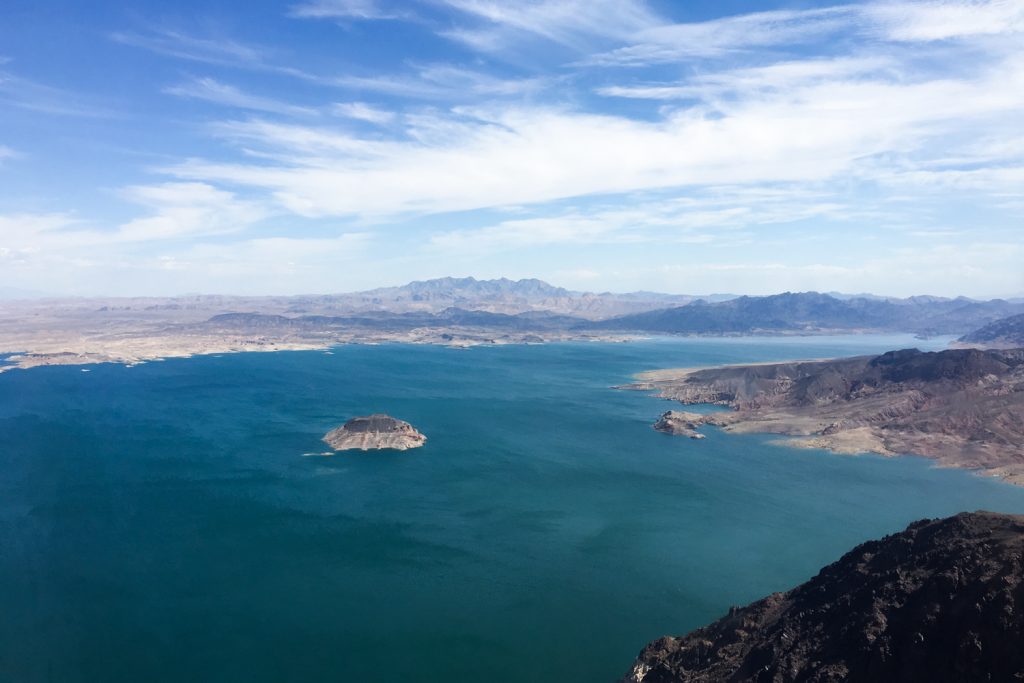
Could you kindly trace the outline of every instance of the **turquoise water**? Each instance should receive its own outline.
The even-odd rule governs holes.
[[[859,541],[900,529],[914,519],[980,508],[1024,513],[1024,490],[958,471],[933,469],[921,458],[846,457],[770,445],[768,437],[709,432],[705,441],[667,437],[649,426],[668,405],[644,394],[608,389],[646,368],[857,354],[940,343],[888,336],[801,339],[661,340],[623,344],[568,344],[462,349],[415,346],[339,347],[330,355],[319,352],[258,353],[171,360],[134,367],[46,368],[0,373],[0,681],[611,681],[624,672],[644,643],[662,634],[686,632],[743,603],[806,579]],[[325,450],[319,437],[348,417],[377,410],[408,420],[430,437],[417,451],[302,457]]]

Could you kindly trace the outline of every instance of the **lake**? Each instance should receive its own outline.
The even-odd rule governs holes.
[[[771,436],[727,434],[708,427],[701,442],[657,433],[649,425],[672,405],[645,394],[609,389],[646,369],[872,353],[911,346],[940,348],[943,343],[893,335],[795,338],[683,339],[454,349],[411,345],[343,346],[327,352],[252,353],[167,360],[135,366],[50,367],[0,373],[0,681],[80,681],[615,681],[647,641],[701,626],[737,606],[804,581],[859,542],[904,528],[912,520],[977,509],[1024,513],[1024,489],[961,471],[932,468],[925,458],[849,457],[773,445]],[[403,452],[346,452],[325,458],[321,436],[350,417],[380,411],[410,422],[430,438],[424,448]]]

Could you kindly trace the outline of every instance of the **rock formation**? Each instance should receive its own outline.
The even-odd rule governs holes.
[[[682,637],[666,637],[647,645],[623,681],[631,683],[806,682],[874,681],[936,683],[979,681],[1011,681],[1024,679],[1024,516],[978,512],[913,523],[905,531],[860,545],[795,589],[772,595],[743,608],[733,608],[722,619]]]
[[[696,430],[705,422],[705,416],[697,413],[678,411],[667,411],[660,416],[653,426],[654,430],[673,435],[686,436],[692,439],[703,439],[706,437]]]
[[[415,429],[412,425],[384,414],[374,414],[368,416],[352,418],[342,426],[327,433],[322,439],[335,451],[356,449],[363,450],[377,450],[382,449],[405,450],[422,446],[427,438]]]

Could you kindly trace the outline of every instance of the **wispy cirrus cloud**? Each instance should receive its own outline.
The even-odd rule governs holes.
[[[1024,108],[1024,72],[1013,58],[996,64],[972,78],[931,77],[908,83],[886,78],[819,79],[814,68],[803,82],[787,76],[790,86],[664,112],[656,121],[541,106],[467,107],[409,117],[400,139],[367,139],[321,127],[274,125],[264,122],[225,123],[218,131],[288,160],[278,165],[193,160],[167,170],[189,180],[242,184],[270,192],[290,210],[306,215],[374,215],[410,212],[420,214],[534,203],[588,195],[672,187],[818,180],[846,175],[860,179],[887,176],[893,163],[902,169],[941,140],[977,137],[979,122],[1006,127]]]
[[[1019,0],[927,0],[923,2],[878,2],[863,7],[861,11],[866,20],[879,29],[883,37],[891,41],[925,42],[972,37],[1014,34],[1024,33],[1024,3]]]
[[[394,74],[363,76],[353,75],[338,76],[330,81],[332,85],[353,90],[359,90],[412,99],[466,101],[488,96],[497,97],[513,97],[539,92],[555,80],[545,77],[505,78],[466,68],[440,63],[429,64],[413,65],[411,74]]]
[[[237,65],[242,64],[259,65],[264,63],[265,50],[245,44],[224,36],[199,37],[180,31],[167,28],[154,27],[145,31],[126,31],[114,32],[109,35],[110,39],[119,43],[148,50],[164,55],[193,61],[224,65]]]
[[[1024,4],[1017,0],[938,0],[922,2],[879,2],[841,5],[801,10],[778,10],[729,16],[708,21],[659,25],[634,33],[627,45],[580,60],[580,65],[637,67],[701,58],[723,57],[765,48],[779,47],[789,49],[797,45],[815,43],[835,35],[846,40],[853,38],[894,42],[923,42],[972,37],[1016,34],[1024,31]]]
[[[117,115],[113,109],[106,107],[95,98],[62,88],[55,87],[22,77],[12,72],[0,70],[0,102],[17,108],[49,115],[102,118],[112,117]]]
[[[201,77],[164,88],[165,93],[185,98],[201,100],[229,107],[295,116],[306,116],[315,115],[319,112],[315,108],[298,106],[282,101],[245,92],[235,86],[223,83],[208,77]]]
[[[383,125],[388,124],[394,121],[396,117],[395,112],[379,108],[364,102],[344,102],[334,104],[331,109],[332,113],[341,117],[363,121],[378,125]]]
[[[115,226],[102,226],[70,213],[24,213],[0,216],[0,247],[7,249],[6,253],[28,255],[41,251],[110,246],[129,243],[143,243],[241,232],[269,215],[262,203],[238,198],[235,194],[204,183],[169,182],[153,185],[130,186],[119,190],[120,196],[127,201],[145,207],[149,214]]]
[[[659,100],[690,99],[716,99],[728,95],[751,96],[759,92],[788,89],[819,83],[901,75],[897,61],[887,56],[845,56],[835,58],[790,60],[763,66],[727,69],[699,73],[683,81],[597,87],[596,93],[607,96]]]
[[[664,22],[644,4],[635,0],[545,0],[517,3],[500,2],[493,0],[441,0],[444,4],[477,21],[476,25],[442,31],[443,35],[484,51],[494,51],[508,48],[525,38],[538,38],[577,49],[584,49],[596,39],[620,39]]]
[[[121,225],[112,237],[118,241],[150,241],[225,234],[243,231],[255,223],[267,217],[268,212],[262,203],[238,198],[235,194],[205,183],[189,182],[172,182],[163,184],[134,186],[121,189],[121,196],[128,201],[146,207],[152,213]]]
[[[385,8],[376,0],[310,0],[293,6],[289,9],[289,16],[298,18],[375,20],[404,18],[410,15],[395,8]]]
[[[838,6],[805,10],[783,10],[737,15],[701,22],[657,25],[638,32],[631,36],[630,44],[581,60],[579,64],[587,66],[644,66],[702,57],[717,57],[743,50],[801,43],[847,28],[857,20],[858,12],[855,6]]]
[[[144,49],[163,56],[218,66],[279,74],[310,82],[321,82],[322,77],[299,68],[283,65],[270,61],[275,52],[270,48],[245,43],[223,35],[212,34],[196,35],[180,30],[159,26],[152,26],[140,31],[117,31],[109,34],[110,40],[128,46]]]

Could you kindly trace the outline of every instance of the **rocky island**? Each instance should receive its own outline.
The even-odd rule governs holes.
[[[795,589],[771,595],[744,608],[732,608],[722,619],[682,637],[666,637],[647,645],[623,683],[710,683],[716,681],[791,681],[795,682],[892,681],[930,683],[1021,680],[1024,671],[1024,570],[1024,516],[978,512],[913,523],[905,531],[860,545]]]
[[[352,418],[343,425],[327,433],[322,439],[334,450],[379,450],[384,449],[405,450],[422,446],[428,438],[419,432],[409,423],[384,414],[374,414],[372,415]]]
[[[672,435],[684,436],[694,439],[703,439],[706,437],[697,431],[700,425],[704,423],[706,416],[696,413],[680,411],[667,411],[660,416],[653,426],[655,430]]]
[[[718,404],[734,410],[700,416],[702,422],[733,431],[777,433],[793,437],[786,442],[797,446],[825,448],[844,453],[873,452],[885,455],[916,454],[936,459],[940,465],[970,469],[1024,485],[1024,349],[1004,350],[956,349],[925,353],[912,348],[879,355],[817,361],[728,366],[715,368],[656,371],[639,375],[640,381],[621,388],[658,391],[658,396],[686,404]]]

